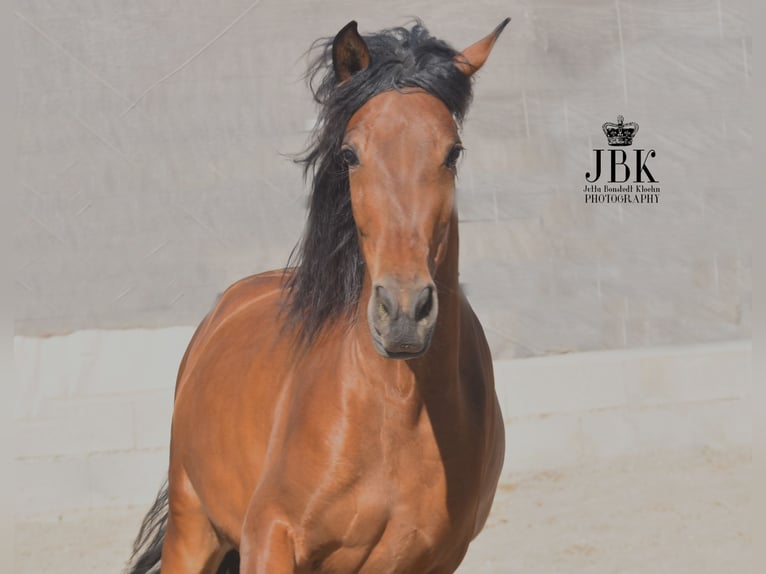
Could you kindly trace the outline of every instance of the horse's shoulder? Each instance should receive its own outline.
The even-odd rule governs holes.
[[[475,339],[476,343],[482,346],[486,343],[483,328],[478,317],[475,312],[462,288],[461,287],[460,294],[461,327],[464,334],[467,334],[471,339]]]
[[[492,373],[492,358],[490,348],[481,322],[461,289],[460,295],[461,315],[461,368],[467,376],[474,380],[481,380],[489,390],[494,388],[494,379]]]
[[[190,346],[201,341],[210,339],[224,324],[231,324],[232,320],[250,317],[250,314],[278,308],[278,303],[288,271],[277,270],[262,273],[243,278],[230,285],[225,291],[218,296],[210,311],[200,324]]]
[[[281,294],[286,276],[284,271],[270,271],[240,279],[228,287],[216,300],[211,311],[206,319],[207,323],[213,323],[230,317],[245,309],[251,308],[256,304],[262,301],[264,305],[277,298]]]
[[[187,371],[190,362],[195,364],[206,354],[205,349],[213,347],[222,341],[247,343],[251,335],[262,331],[251,329],[243,330],[242,326],[256,313],[270,312],[275,318],[278,313],[280,296],[285,280],[291,271],[274,270],[246,277],[235,282],[219,295],[207,315],[198,326],[188,346],[179,368],[179,383],[183,373]],[[235,332],[238,336],[232,337]]]
[[[216,306],[223,304],[235,304],[245,302],[268,293],[280,291],[285,281],[291,275],[291,270],[273,270],[243,278],[230,285],[218,298],[216,302]]]

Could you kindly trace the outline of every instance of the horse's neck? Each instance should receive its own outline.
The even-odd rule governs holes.
[[[434,279],[437,288],[438,302],[438,313],[437,322],[429,351],[423,356],[422,365],[428,372],[438,372],[440,377],[448,376],[457,377],[459,361],[459,349],[461,322],[460,320],[461,300],[459,284],[459,239],[457,214],[453,212],[450,223],[447,251],[444,259],[436,272]]]

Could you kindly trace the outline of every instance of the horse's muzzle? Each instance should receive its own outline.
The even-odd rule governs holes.
[[[376,350],[384,357],[389,358],[407,359],[419,356],[427,350],[431,340],[438,311],[438,301],[435,285],[431,282],[404,286],[392,280],[374,284],[368,307],[368,321]]]

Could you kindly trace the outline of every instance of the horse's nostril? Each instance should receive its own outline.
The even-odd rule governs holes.
[[[375,293],[377,313],[380,320],[385,320],[394,314],[395,305],[386,288],[381,285],[375,286]]]
[[[433,295],[434,291],[433,286],[429,285],[422,289],[417,298],[415,306],[415,320],[420,321],[429,317],[433,308],[433,303],[434,299]]]

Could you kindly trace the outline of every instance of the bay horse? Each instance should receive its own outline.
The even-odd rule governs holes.
[[[229,571],[251,574],[376,573],[442,574],[454,572],[489,515],[504,457],[504,426],[495,392],[491,355],[483,330],[458,284],[458,221],[455,204],[456,168],[462,147],[458,131],[471,99],[473,74],[482,67],[508,19],[486,37],[459,53],[433,36],[419,23],[362,37],[353,20],[332,39],[323,40],[309,73],[311,90],[322,108],[312,142],[302,159],[307,175],[313,176],[306,229],[286,269],[252,276],[229,286],[197,329],[179,366],[172,419],[168,479],[143,524],[128,568],[130,573],[184,574]]]

